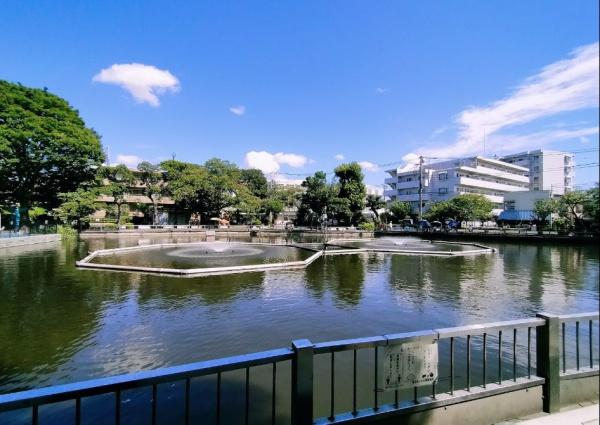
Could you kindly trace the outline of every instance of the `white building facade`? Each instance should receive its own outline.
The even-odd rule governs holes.
[[[573,190],[575,183],[574,160],[574,155],[570,153],[537,149],[539,150],[528,151],[502,157],[501,160],[505,162],[525,167],[529,170],[529,180],[530,178],[529,190],[535,191],[540,190],[547,190],[551,192],[553,196],[560,196],[565,193]]]
[[[448,200],[458,195],[467,193],[483,195],[494,204],[494,214],[498,214],[504,207],[504,197],[506,193],[529,190],[530,180],[528,168],[498,160],[477,156],[468,158],[423,165],[422,170],[422,192],[423,210],[426,211],[431,203]],[[398,169],[387,170],[391,177],[385,179],[385,184],[391,187],[383,193],[392,201],[402,201],[410,203],[414,212],[418,211],[419,205],[419,168],[403,172]]]

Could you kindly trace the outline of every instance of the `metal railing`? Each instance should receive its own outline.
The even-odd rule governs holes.
[[[599,318],[598,312],[564,315],[539,314],[531,318],[418,332],[386,335],[312,344],[309,340],[295,340],[291,347],[112,377],[0,395],[0,423],[3,413],[21,412],[19,419],[24,423],[38,424],[42,415],[41,407],[59,404],[72,423],[81,424],[84,411],[84,401],[102,395],[110,397],[112,406],[99,411],[105,417],[115,415],[107,423],[128,423],[123,414],[125,391],[143,388],[151,390],[149,423],[158,424],[159,386],[165,384],[172,390],[177,383],[181,391],[179,407],[170,411],[167,423],[194,423],[191,412],[201,400],[212,410],[210,417],[204,414],[200,423],[231,423],[222,417],[233,409],[224,406],[224,385],[225,373],[237,373],[239,377],[235,422],[246,424],[251,422],[254,403],[260,403],[261,423],[290,423],[300,425],[350,422],[421,411],[538,386],[543,386],[545,411],[556,411],[560,404],[560,380],[598,375],[597,351],[598,342],[593,339],[594,327]],[[439,378],[429,386],[383,392],[380,387],[380,353],[385,346],[414,341],[424,338],[438,342],[439,364]],[[191,397],[192,382],[212,375],[211,385],[202,387],[202,398]],[[588,356],[583,367],[580,345],[581,323],[586,323]],[[255,381],[262,375],[267,392],[259,394],[260,387],[251,378],[251,369]],[[569,334],[567,325],[575,322],[574,335]],[[285,373],[283,378],[278,375],[280,369]],[[574,362],[575,368],[566,367]]]

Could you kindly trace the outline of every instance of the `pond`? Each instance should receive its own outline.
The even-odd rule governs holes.
[[[125,272],[77,269],[74,263],[94,250],[138,245],[138,239],[133,237],[91,239],[0,250],[0,394],[20,390],[288,346],[293,339],[308,338],[314,342],[428,329],[527,317],[541,311],[557,313],[596,311],[599,299],[599,248],[592,246],[487,243],[497,251],[492,254],[447,257],[369,253],[323,256],[306,268],[192,278],[184,278]],[[151,237],[150,243],[194,242],[201,239],[187,236],[182,238]],[[401,243],[422,244],[415,239],[403,237]],[[184,261],[180,251],[178,261]]]

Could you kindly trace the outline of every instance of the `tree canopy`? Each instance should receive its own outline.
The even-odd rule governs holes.
[[[96,171],[104,159],[99,136],[94,130],[86,127],[78,112],[63,99],[45,90],[30,88],[0,80],[0,197],[0,203],[8,204],[18,202],[23,206],[41,206],[47,209],[55,208],[60,202],[58,194],[76,191],[77,189],[94,183]]]

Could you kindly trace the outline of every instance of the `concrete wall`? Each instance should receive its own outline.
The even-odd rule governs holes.
[[[511,201],[515,201],[514,210],[524,210],[529,211],[534,209],[535,203],[537,200],[550,199],[550,190],[541,190],[539,191],[525,191],[508,193],[504,195],[504,201],[507,202]]]
[[[9,238],[4,238],[0,239],[0,248],[6,248],[44,243],[60,241],[62,237],[58,234],[50,234],[46,235],[38,235],[28,236]]]
[[[473,400],[405,415],[400,415],[379,421],[369,422],[381,425],[401,424],[406,425],[446,425],[450,424],[471,425],[487,425],[531,415],[542,411],[542,386],[534,387],[508,393]]]
[[[598,402],[600,391],[600,383],[599,376],[597,375],[571,379],[561,379],[560,386],[560,402],[561,406],[567,406],[577,404],[583,402]]]

